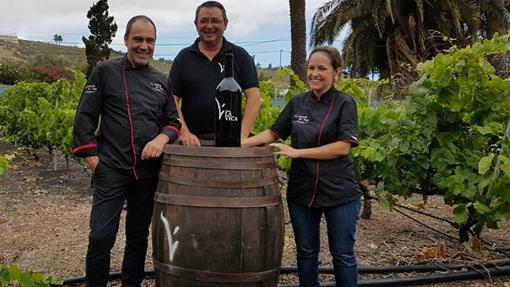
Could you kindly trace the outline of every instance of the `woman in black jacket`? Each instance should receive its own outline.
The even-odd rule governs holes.
[[[349,155],[351,146],[356,146],[358,141],[356,103],[350,96],[335,89],[334,85],[342,67],[342,60],[339,51],[332,47],[318,47],[312,51],[308,61],[307,78],[310,91],[292,98],[271,128],[243,141],[241,145],[246,147],[269,143],[278,150],[277,154],[285,155],[292,158],[287,193],[289,212],[295,236],[300,285],[308,287],[319,286],[318,273],[318,257],[320,249],[320,221],[323,213],[326,217],[330,252],[333,258],[337,286],[357,286],[357,264],[354,250],[355,232],[360,206],[360,191],[353,172],[353,160]],[[274,142],[279,139],[285,139],[291,135],[291,146]]]

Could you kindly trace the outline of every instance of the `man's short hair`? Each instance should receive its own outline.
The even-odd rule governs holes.
[[[148,16],[142,15],[138,15],[133,17],[127,22],[125,33],[124,35],[124,39],[127,39],[134,23],[139,20],[143,20],[147,21],[153,25],[155,32],[155,37],[156,35],[156,28],[155,24]]]
[[[204,2],[197,7],[195,15],[195,22],[196,24],[198,20],[198,16],[200,9],[205,8],[215,8],[213,7],[219,8],[222,12],[224,21],[228,21],[225,8],[224,7],[222,4],[216,1],[208,1]]]

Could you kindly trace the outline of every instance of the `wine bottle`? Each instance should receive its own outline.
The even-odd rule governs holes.
[[[232,52],[225,55],[226,58],[224,70],[224,77],[216,88],[216,95],[215,100],[217,107],[216,111],[215,134],[215,140],[216,146],[233,147],[240,147],[241,119],[241,108],[242,92],[241,88],[234,78],[234,61]]]

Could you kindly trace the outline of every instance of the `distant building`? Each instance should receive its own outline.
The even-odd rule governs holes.
[[[18,37],[15,35],[0,35],[0,41],[10,42],[11,43],[15,44],[19,44]]]

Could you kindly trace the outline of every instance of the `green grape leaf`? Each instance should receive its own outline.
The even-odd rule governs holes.
[[[478,166],[478,173],[481,175],[485,175],[489,170],[491,168],[492,162],[495,156],[495,154],[491,153],[491,154],[480,159]]]
[[[487,214],[491,212],[491,211],[490,207],[478,201],[476,201],[473,206],[478,213],[483,214]]]
[[[454,220],[457,224],[461,224],[462,225],[467,223],[469,214],[468,211],[468,210],[464,204],[461,204],[457,206],[453,210],[455,215]]]

